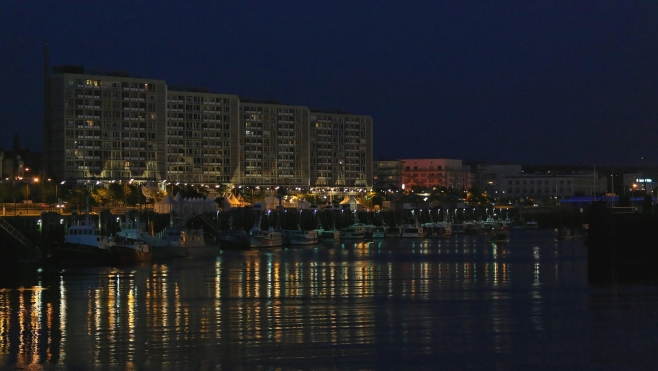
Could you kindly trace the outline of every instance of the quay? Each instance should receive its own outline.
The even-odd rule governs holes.
[[[592,203],[589,211],[588,252],[588,279],[590,283],[599,284],[645,282],[653,282],[658,281],[658,215],[649,209],[642,213],[615,213],[602,202]]]

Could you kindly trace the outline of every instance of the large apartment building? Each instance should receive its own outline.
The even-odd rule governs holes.
[[[163,80],[132,78],[124,74],[105,74],[85,73],[81,67],[59,67],[49,78],[46,102],[47,111],[44,134],[44,165],[46,172],[62,179],[139,179],[156,181],[166,179],[165,144],[167,86]]]
[[[310,118],[311,184],[317,187],[367,187],[372,186],[373,172],[373,141],[372,120],[371,116],[355,115],[337,111],[331,111],[311,110]]]
[[[310,111],[308,107],[282,104],[277,102],[242,99],[235,95],[211,93],[200,89],[180,89],[167,86],[164,80],[133,78],[124,73],[87,73],[81,66],[56,67],[47,80],[45,131],[45,170],[47,174],[66,180],[134,180],[140,182],[165,181],[192,184],[226,183],[251,186],[282,186],[307,190],[315,186],[372,187],[372,117],[339,112]]]
[[[239,98],[235,95],[218,94],[192,89],[167,90],[167,122],[166,143],[167,177],[170,182],[176,182],[197,184],[218,183],[239,183],[238,161],[239,143]]]
[[[270,102],[242,99],[240,103],[240,149],[239,153],[240,173],[240,183],[246,185],[301,187],[308,188],[310,184],[309,173],[310,154],[309,149],[309,127],[308,122],[309,116],[307,107],[286,105],[275,102]]]

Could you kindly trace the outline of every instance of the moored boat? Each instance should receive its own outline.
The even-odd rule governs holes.
[[[340,229],[341,239],[362,239],[366,237],[366,229],[364,225],[358,224],[353,224],[352,226],[346,227]]]
[[[313,230],[305,230],[306,231],[299,229],[295,230],[285,230],[283,234],[284,244],[292,246],[299,245],[310,245],[319,243],[319,240],[317,232]]]
[[[108,264],[113,262],[113,258],[110,253],[107,238],[100,235],[100,230],[88,222],[70,226],[66,235],[64,244],[59,246],[52,251],[53,258],[58,262],[65,263],[80,263],[103,264]]]
[[[408,226],[403,226],[401,232],[401,237],[404,238],[420,238],[425,236],[423,227],[418,225],[406,225]]]
[[[108,243],[111,255],[118,261],[124,263],[148,262],[153,260],[154,256],[148,244],[143,241],[119,236],[115,236]]]
[[[249,232],[250,242],[250,247],[278,247],[283,245],[283,238],[280,232],[274,231],[271,227],[267,231],[260,229],[261,219],[259,218],[258,222],[254,226]]]
[[[384,226],[374,226],[372,230],[372,238],[385,238],[386,236],[386,227]]]
[[[229,230],[221,232],[218,236],[218,240],[220,244],[223,249],[240,249],[242,250],[251,248],[251,240],[248,234],[242,230],[234,229],[233,226],[233,222],[232,217],[229,221]]]
[[[194,256],[199,248],[207,247],[206,246],[203,228],[195,229],[184,228],[167,228],[159,239],[155,237],[145,237],[144,239],[149,245],[156,259]]]
[[[317,234],[320,241],[323,242],[332,242],[339,241],[341,236],[341,235],[340,231],[335,229],[335,225],[333,230],[325,230],[322,225],[318,221],[318,227],[314,230]]]

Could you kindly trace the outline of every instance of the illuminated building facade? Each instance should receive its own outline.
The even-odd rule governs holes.
[[[373,183],[373,135],[372,118],[369,116],[348,114],[348,112],[311,110],[310,116],[311,184],[316,187],[371,187]]]
[[[589,175],[537,175],[509,176],[503,182],[503,188],[508,196],[506,197],[530,197],[543,198],[554,197],[591,196],[606,192],[607,182],[605,178],[600,178],[596,175],[593,174]]]
[[[48,79],[47,98],[47,112],[44,131],[44,165],[46,173],[64,179],[138,179],[155,181],[166,179],[165,154],[166,104],[167,86],[163,80],[132,78],[125,74],[103,74],[85,73],[82,67],[58,67]]]
[[[307,107],[301,106],[293,106],[272,102],[266,102],[243,99],[240,102],[240,132],[239,136],[240,146],[239,156],[240,170],[240,183],[244,185],[263,186],[280,186],[309,189],[310,181],[309,166],[310,162],[309,139],[309,111]]]
[[[237,96],[233,95],[217,94],[200,91],[180,90],[169,90],[167,96],[167,129],[166,133],[167,163],[167,176],[169,182],[193,183],[201,184],[208,183],[239,183],[238,164],[238,148],[239,142],[238,135],[239,117],[238,113],[239,101]]]
[[[165,181],[190,184],[219,183],[250,186],[285,187],[291,190],[308,190],[314,186],[372,187],[373,133],[371,117],[330,111],[310,111],[308,107],[282,104],[277,102],[242,99],[235,95],[211,93],[200,89],[179,89],[167,86],[164,80],[134,78],[124,73],[86,73],[83,67],[64,66],[55,68],[46,78],[44,137],[45,174],[64,180],[88,180],[109,181],[134,180],[140,183]]]
[[[374,161],[374,188],[378,190],[400,190],[402,183],[403,163],[398,160],[381,160],[379,161]]]
[[[467,190],[471,188],[471,174],[469,170],[465,169],[462,164],[462,160],[450,159],[402,159],[402,182],[407,189],[417,188],[430,189],[442,187],[449,189],[454,189]]]

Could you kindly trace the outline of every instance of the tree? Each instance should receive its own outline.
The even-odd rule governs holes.
[[[166,195],[166,192],[164,191],[158,191],[154,194],[153,201],[154,199],[154,203],[156,203],[162,200],[163,200]]]
[[[125,184],[124,188],[125,200],[126,204],[131,205],[129,206],[134,206],[138,204],[142,204],[145,202],[145,198],[141,192],[140,188],[138,186],[130,184]]]
[[[125,194],[124,191],[124,187],[123,187],[119,184],[115,183],[111,183],[108,188],[108,190],[111,200],[115,203],[120,201],[124,201]]]
[[[79,210],[82,208],[84,210],[86,207],[87,201],[87,197],[89,193],[87,189],[83,188],[79,188],[79,189],[72,191],[68,198],[68,204],[69,208]]]
[[[100,206],[104,206],[112,199],[111,194],[111,193],[108,189],[101,187],[94,189],[93,193],[91,195],[96,203]]]

